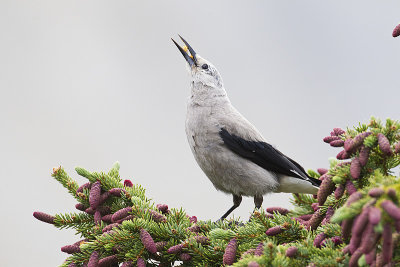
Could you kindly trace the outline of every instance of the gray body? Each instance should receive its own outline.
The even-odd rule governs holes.
[[[217,189],[224,192],[234,194],[240,196],[261,196],[267,193],[272,192],[306,193],[315,194],[318,189],[309,182],[298,178],[283,176],[268,171],[254,163],[238,155],[227,148],[219,135],[220,128],[224,128],[230,132],[247,140],[260,141],[266,141],[255,127],[246,119],[232,106],[230,101],[223,86],[219,88],[211,87],[202,83],[197,83],[191,82],[191,96],[187,102],[186,133],[189,144],[195,158],[200,167]]]

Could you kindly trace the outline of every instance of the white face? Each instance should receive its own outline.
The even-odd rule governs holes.
[[[192,81],[194,83],[200,83],[207,86],[212,87],[221,88],[223,84],[222,79],[217,69],[209,62],[197,54],[195,55],[196,59],[196,64],[194,64],[190,67],[189,65],[189,71],[191,75]]]

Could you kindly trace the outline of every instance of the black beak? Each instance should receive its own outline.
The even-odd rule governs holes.
[[[190,45],[179,35],[179,36],[181,39],[185,44],[190,53],[190,55],[174,40],[171,37],[171,39],[178,48],[190,66],[197,65],[196,58],[196,53]]]

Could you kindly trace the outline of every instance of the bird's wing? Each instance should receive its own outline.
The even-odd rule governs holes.
[[[310,181],[313,185],[320,186],[321,181],[311,177],[307,174],[303,167],[293,160],[286,156],[266,142],[258,141],[249,141],[228,132],[225,128],[221,128],[219,134],[227,148],[233,152],[253,162],[263,168],[274,173],[298,178]]]

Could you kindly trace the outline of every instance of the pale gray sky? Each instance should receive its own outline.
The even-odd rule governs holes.
[[[274,145],[307,168],[328,167],[328,159],[339,151],[321,142],[333,127],[344,127],[367,121],[371,115],[400,119],[399,102],[400,39],[391,38],[392,29],[400,22],[400,1],[234,1],[230,0],[218,1],[19,1],[3,0],[0,4],[0,118],[1,125],[0,152],[2,186],[0,190],[2,240],[0,250],[1,266],[58,266],[67,256],[59,248],[77,240],[72,231],[60,231],[33,218],[31,212],[38,210],[50,213],[74,211],[75,200],[50,175],[52,168],[60,164],[81,183],[85,181],[75,174],[74,167],[79,165],[91,170],[107,170],[117,159],[121,164],[121,176],[144,186],[156,203],[165,203],[172,207],[184,207],[190,215],[195,215],[200,219],[217,219],[232,205],[231,196],[216,191],[194,161],[184,133],[185,107],[189,91],[189,79],[183,58],[169,38],[182,34],[197,52],[212,62],[219,69],[232,102],[263,134]],[[276,194],[265,197],[264,206],[289,206],[288,195]],[[233,215],[246,219],[253,208],[253,200],[247,197]]]

